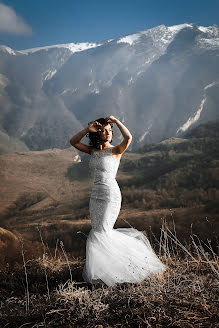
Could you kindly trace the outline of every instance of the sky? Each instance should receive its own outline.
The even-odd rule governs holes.
[[[100,42],[106,40],[118,38],[141,30],[145,30],[162,24],[169,26],[186,23],[192,23],[203,26],[207,26],[215,24],[219,26],[219,0],[109,0],[4,0],[0,0],[0,45],[5,45],[17,50],[27,49],[36,47],[75,42]]]

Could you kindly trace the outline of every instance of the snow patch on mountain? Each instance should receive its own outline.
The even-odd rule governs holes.
[[[48,46],[32,48],[31,49],[21,50],[19,51],[25,54],[33,53],[38,51],[43,50],[47,51],[52,48],[65,48],[69,49],[72,53],[83,51],[92,48],[97,47],[102,45],[104,43],[95,43],[84,42],[80,43],[75,43],[61,44]]]
[[[67,93],[68,92],[70,92],[70,89],[66,89],[64,90],[59,94],[62,95],[63,95]]]
[[[146,136],[147,135],[148,135],[152,126],[152,123],[150,123],[150,124],[146,130],[143,134],[143,135],[140,136],[139,141],[140,142],[142,142]]]
[[[209,29],[208,27],[199,26],[198,29],[203,32],[206,33],[208,33]]]
[[[195,112],[197,113],[193,113],[195,114],[187,120],[186,123],[184,123],[182,127],[179,128],[176,132],[177,135],[180,131],[184,132],[185,131],[200,118],[200,115],[202,111],[207,98],[205,97],[204,97],[201,102],[200,108]]]
[[[67,93],[72,94],[76,93],[78,90],[78,88],[76,88],[72,90],[68,89],[64,89],[60,94],[61,95],[63,95]]]
[[[191,24],[186,23],[182,24],[170,26],[168,28],[169,31],[175,34],[179,32],[181,30],[188,27],[192,28],[194,26]]]
[[[219,82],[213,82],[209,84],[204,87],[204,91],[205,90],[214,86],[218,84]]]
[[[141,33],[137,33],[135,34],[129,35],[118,40],[117,43],[127,43],[131,45],[137,40],[141,37],[142,34]]]
[[[91,93],[99,94],[100,92],[101,91],[97,88],[94,88],[88,91]]]
[[[194,115],[187,120],[186,123],[183,124],[176,132],[177,135],[180,131],[185,131],[200,118],[200,115],[203,109],[205,103],[207,99],[206,93],[204,92],[204,98],[202,100],[199,108]],[[204,91],[216,85],[219,83],[219,81],[215,81],[209,84],[204,87]]]
[[[7,46],[2,45],[1,47],[0,45],[0,50],[2,50],[2,51],[11,55],[16,55],[15,51],[9,47]]]
[[[212,49],[217,48],[219,47],[219,28],[216,26],[211,26],[207,27],[199,26],[198,29],[204,34],[199,38],[198,42],[200,47],[204,48],[208,48]]]
[[[143,141],[146,136],[149,132],[150,131],[145,131],[145,133],[139,138],[139,142]]]
[[[0,87],[4,89],[8,84],[9,82],[8,78],[4,75],[2,74],[0,74]]]
[[[169,26],[166,28],[166,32],[164,34],[163,39],[162,37],[163,42],[170,43],[176,35],[178,33],[183,29],[186,28],[193,28],[193,25],[191,24],[184,23],[186,24],[181,24],[177,25]]]
[[[205,39],[203,38],[199,40],[200,44],[200,46],[205,48],[207,47],[214,48],[218,48],[219,46],[219,38],[209,39]]]
[[[54,71],[48,70],[50,71],[46,71],[43,75],[43,80],[49,80],[50,79],[56,74],[57,70],[52,70]]]
[[[219,36],[219,30],[217,26],[211,25],[213,26],[206,27],[202,26],[198,26],[198,29],[202,32],[209,36],[210,37],[215,37]]]
[[[185,24],[176,25],[167,27],[168,26],[163,25],[153,28],[147,30],[141,31],[137,33],[128,35],[117,40],[117,43],[127,43],[130,45],[132,45],[136,43],[136,41],[144,35],[147,35],[152,38],[154,42],[161,43],[167,46],[173,39],[178,32],[183,29],[188,27],[192,28],[193,26],[194,25],[190,24],[185,23]]]
[[[166,27],[165,25],[161,25],[160,28],[160,35],[157,34],[157,32],[154,36],[154,41],[160,41],[160,45],[161,44],[166,47],[172,42],[178,32],[179,33],[182,29],[190,27],[188,28],[190,28],[194,27],[190,24],[184,23],[186,24],[175,25]]]
[[[133,82],[134,84],[134,80],[133,77],[130,77],[128,81],[128,85],[132,84]],[[120,89],[120,91],[121,91],[121,90]]]

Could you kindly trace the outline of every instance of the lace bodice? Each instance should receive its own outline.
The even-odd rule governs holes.
[[[114,147],[111,147],[106,150],[102,151],[93,151],[90,157],[89,166],[90,169],[94,177],[94,183],[98,182],[99,180],[114,179],[115,179],[118,169],[120,163],[120,159],[117,159],[112,153],[112,148]]]
[[[91,223],[93,230],[98,231],[107,231],[112,230],[114,224],[119,212],[121,204],[121,194],[119,186],[115,178],[118,170],[120,159],[118,160],[112,153],[112,147],[106,150],[102,151],[95,151],[91,153],[90,159],[89,166],[94,176],[94,181],[91,192],[90,201],[90,205],[89,207],[90,211]]]

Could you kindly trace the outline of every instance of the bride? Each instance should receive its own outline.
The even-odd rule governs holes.
[[[104,118],[100,118],[92,122],[88,123],[88,127],[79,132],[71,138],[70,144],[79,150],[90,155],[89,167],[94,176],[94,180],[91,193],[89,205],[91,224],[92,229],[90,231],[86,243],[86,261],[83,268],[82,276],[85,281],[92,284],[102,282],[111,287],[117,283],[130,282],[140,282],[153,274],[158,274],[163,273],[166,267],[157,256],[153,250],[148,239],[142,232],[132,228],[113,228],[120,211],[122,197],[118,183],[115,179],[122,155],[132,141],[132,137],[128,129],[117,119],[111,115]],[[111,145],[113,133],[113,124],[117,125],[123,136],[123,141],[119,144],[115,146]],[[85,135],[89,137],[90,141],[89,146],[80,142]]]

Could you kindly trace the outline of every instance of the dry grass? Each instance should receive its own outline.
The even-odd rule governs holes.
[[[79,258],[73,259],[64,251],[64,245],[59,245],[59,251],[52,256],[45,251],[44,256],[35,261],[24,262],[28,284],[29,300],[27,298],[24,268],[19,267],[13,272],[2,272],[0,276],[2,300],[0,310],[0,327],[32,327],[148,327],[205,327],[212,328],[219,327],[218,321],[219,263],[218,253],[212,249],[210,241],[206,244],[195,235],[191,235],[191,244],[184,245],[176,235],[175,230],[171,231],[165,221],[163,221],[160,238],[154,246],[160,258],[168,267],[163,275],[155,275],[138,283],[128,283],[118,284],[113,287],[109,287],[104,284],[90,285],[83,282],[81,276],[84,260]]]

